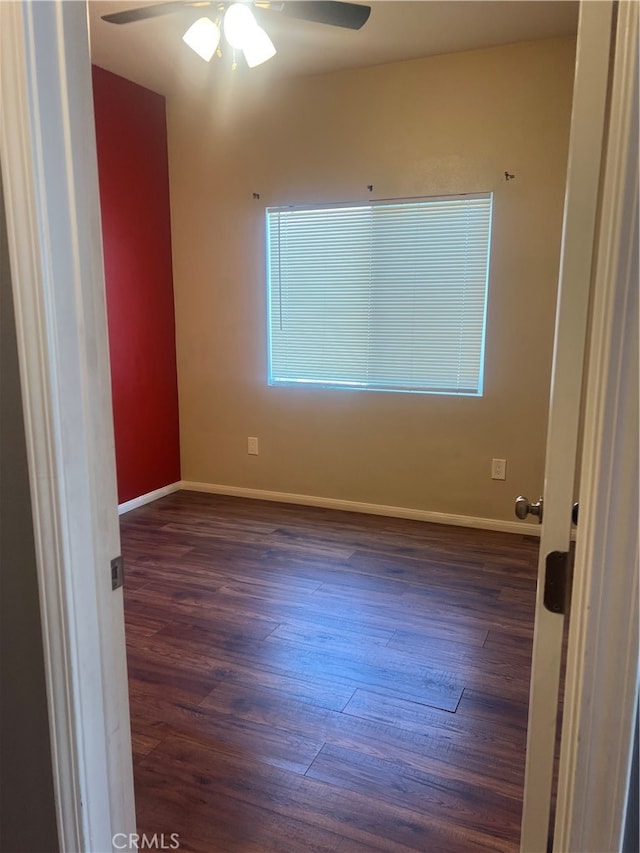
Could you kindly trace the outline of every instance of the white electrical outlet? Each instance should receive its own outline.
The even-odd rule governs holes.
[[[491,478],[495,480],[506,480],[506,459],[496,459],[492,459],[491,474]]]
[[[258,437],[248,437],[247,442],[247,453],[250,455],[258,455]]]

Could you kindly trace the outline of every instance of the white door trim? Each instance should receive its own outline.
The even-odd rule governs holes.
[[[59,841],[61,851],[108,851],[115,832],[135,832],[122,599],[122,591],[111,592],[110,559],[119,553],[119,540],[97,170],[86,9],[85,3],[0,3],[0,153],[4,186],[37,562]]]
[[[638,690],[638,382],[638,5],[631,2],[619,3],[610,117],[593,298],[593,317],[588,366],[578,531],[572,613],[570,626],[557,814],[554,850],[570,853],[621,850]]]
[[[569,552],[571,532],[571,513],[574,496],[583,377],[583,368],[589,311],[590,289],[593,273],[593,252],[600,198],[601,172],[606,124],[614,2],[580,3],[562,242],[545,464],[544,513],[540,544],[529,706],[524,794],[520,848],[523,853],[539,853],[546,850],[549,831],[564,623],[564,615],[548,610],[544,603],[547,554],[554,552]]]

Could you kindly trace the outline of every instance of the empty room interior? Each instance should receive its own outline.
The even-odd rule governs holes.
[[[179,836],[181,849],[195,851],[515,851],[519,847],[538,552],[537,519],[516,520],[513,500],[542,492],[577,29],[577,2],[375,2],[361,27],[312,18],[312,9],[346,4],[255,4],[255,18],[277,52],[264,61],[231,44],[223,4],[113,22],[102,18],[145,5],[133,2],[89,2],[93,81],[124,585],[129,692],[138,830]],[[182,35],[204,15],[223,31],[209,62],[193,51]]]

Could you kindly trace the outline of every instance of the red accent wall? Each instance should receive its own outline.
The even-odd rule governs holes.
[[[119,503],[180,480],[179,432],[167,145],[165,98],[101,68],[93,66],[93,82],[103,238]]]

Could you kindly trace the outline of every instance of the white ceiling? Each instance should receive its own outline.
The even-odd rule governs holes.
[[[415,0],[373,0],[371,17],[360,31],[352,31],[288,18],[274,11],[262,13],[261,23],[269,33],[278,51],[276,57],[264,65],[249,71],[239,68],[237,73],[273,78],[305,75],[380,64],[533,39],[574,34],[577,28],[578,4],[575,0]],[[146,3],[117,0],[89,0],[92,59],[94,63],[163,94],[189,94],[220,83],[227,75],[230,56],[205,63],[183,43],[181,36],[193,20],[204,13],[189,7],[177,13],[124,25],[115,25],[101,21],[101,15],[140,6]]]

